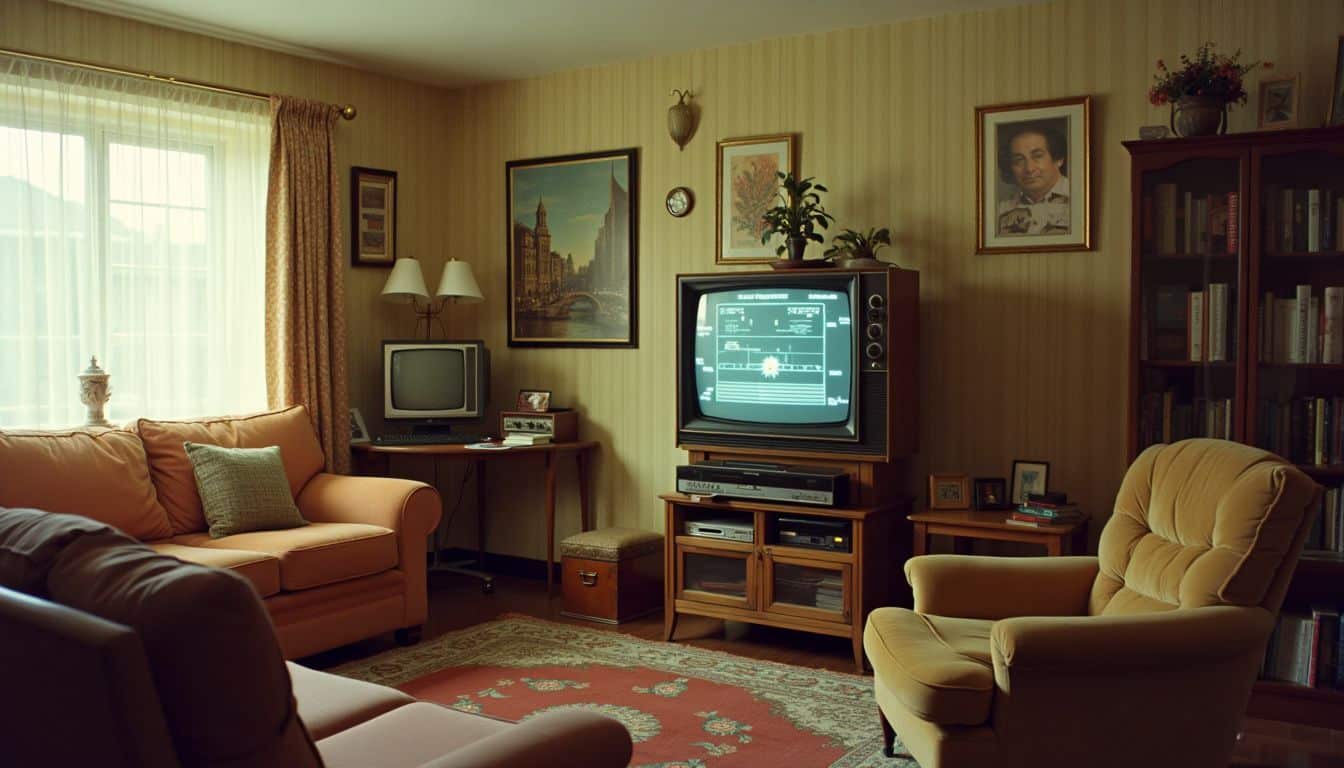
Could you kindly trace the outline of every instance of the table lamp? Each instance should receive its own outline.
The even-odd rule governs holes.
[[[397,303],[410,303],[418,315],[417,328],[422,320],[425,326],[425,338],[429,339],[433,320],[437,318],[446,338],[447,332],[440,316],[447,302],[481,302],[483,297],[469,264],[453,259],[446,264],[434,298],[429,295],[419,261],[413,258],[398,258],[395,263],[381,294],[385,300]]]

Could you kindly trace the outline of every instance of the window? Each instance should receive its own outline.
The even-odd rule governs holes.
[[[0,426],[68,427],[85,421],[76,378],[95,354],[112,376],[109,417],[118,422],[145,416],[169,418],[243,412],[265,408],[264,337],[264,231],[269,124],[265,102],[0,55]]]

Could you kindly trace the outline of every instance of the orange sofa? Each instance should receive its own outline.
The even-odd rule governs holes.
[[[98,766],[102,768],[432,768],[622,768],[631,756],[631,737],[617,721],[589,711],[552,711],[515,724],[416,700],[401,691],[284,663],[256,591],[236,572],[200,566],[161,555],[108,526],[82,517],[19,509],[0,509],[0,667],[5,670],[5,717],[0,718],[0,764],[7,766]]]
[[[285,658],[297,658],[393,630],[402,642],[416,640],[427,615],[426,539],[440,520],[440,495],[428,485],[407,480],[342,476],[324,472],[324,457],[305,408],[298,406],[253,416],[190,421],[139,420],[131,429],[59,432],[0,432],[0,507],[25,507],[84,516],[113,526],[162,553],[189,562],[229,569],[246,578],[263,599]],[[243,533],[214,539],[209,536],[192,469],[182,445],[186,441],[232,447],[279,446],[290,488],[308,526],[286,530]]]

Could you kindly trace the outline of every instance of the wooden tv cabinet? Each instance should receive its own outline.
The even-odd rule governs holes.
[[[833,508],[791,504],[711,499],[672,493],[659,496],[665,503],[665,640],[673,640],[678,616],[686,613],[850,638],[857,672],[864,672],[862,637],[865,620],[870,610],[890,603],[891,566],[906,558],[892,549],[893,542],[909,541],[909,536],[895,536],[893,528],[909,513],[909,500],[856,507]],[[779,516],[807,517],[844,520],[851,527],[851,552],[841,552],[776,544]],[[699,519],[729,519],[751,524],[755,540],[749,543],[686,534],[685,521]]]

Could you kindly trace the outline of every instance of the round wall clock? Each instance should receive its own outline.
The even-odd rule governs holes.
[[[690,189],[686,187],[676,187],[669,191],[664,204],[669,214],[675,217],[682,217],[689,213],[694,203],[693,195]]]

